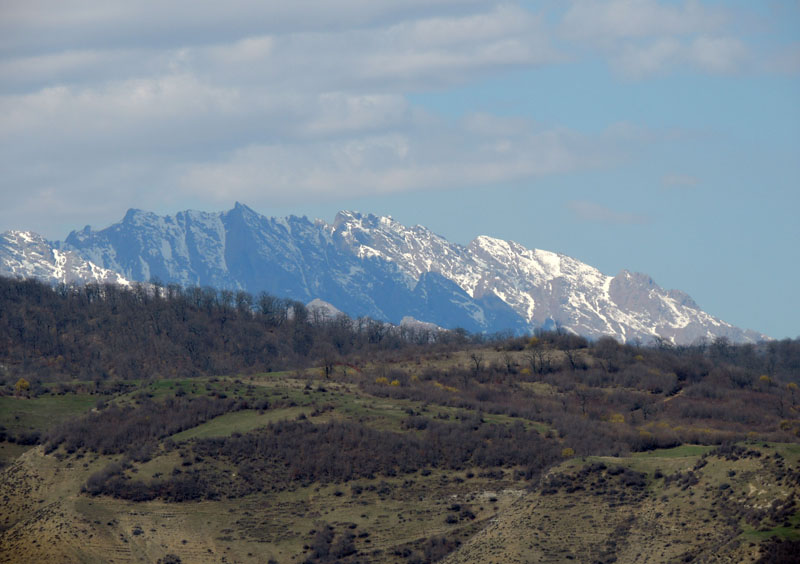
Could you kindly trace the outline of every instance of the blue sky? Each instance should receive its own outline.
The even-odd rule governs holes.
[[[0,230],[24,227],[56,240],[87,223],[99,228],[119,220],[130,206],[168,214],[184,209],[223,210],[240,200],[266,215],[308,215],[330,220],[340,208],[390,215],[407,224],[422,224],[459,243],[486,234],[574,256],[612,275],[624,268],[650,274],[662,287],[683,289],[709,312],[732,323],[780,338],[800,336],[800,219],[800,1],[671,1],[641,0],[506,2],[460,0],[233,2],[205,8],[187,0],[164,2],[0,0]]]

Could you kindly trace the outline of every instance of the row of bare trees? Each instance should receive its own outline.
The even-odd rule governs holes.
[[[352,319],[344,314],[329,316],[323,310],[306,308],[302,303],[265,294],[253,296],[244,292],[207,288],[157,287],[138,285],[128,289],[112,285],[61,286],[52,287],[34,280],[18,280],[0,277],[0,379],[13,384],[21,375],[29,381],[129,379],[177,377],[291,369],[311,365],[323,365],[330,371],[334,365],[355,354],[371,354],[466,341],[466,333],[432,331],[423,328],[397,327],[367,318]]]

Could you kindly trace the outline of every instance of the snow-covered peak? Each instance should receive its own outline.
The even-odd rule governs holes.
[[[27,245],[27,244],[46,243],[45,239],[39,235],[31,231],[10,230],[3,234],[3,237],[8,240]]]
[[[35,278],[45,280],[51,283],[110,283],[130,286],[130,281],[117,273],[99,266],[70,251],[60,251],[39,234],[29,231],[8,231],[0,235],[0,275],[23,278]]]
[[[444,238],[421,226],[408,227],[387,216],[364,215],[352,212],[340,212],[334,223],[335,232],[351,249],[356,255],[362,257],[381,258],[394,263],[414,280],[418,280],[420,276],[426,272],[442,272],[447,269],[445,264],[451,259],[464,252],[464,248],[448,241]]]
[[[422,226],[407,227],[391,219],[342,211],[335,220],[334,229],[344,243],[360,258],[382,258],[395,264],[413,280],[418,280],[427,272],[437,273],[454,282],[472,298],[496,297],[506,303],[533,328],[555,323],[566,329],[590,336],[611,335],[622,340],[660,336],[680,342],[688,342],[720,330],[741,340],[757,339],[757,333],[745,333],[701,311],[687,294],[675,290],[663,291],[649,276],[625,271],[614,278],[572,257],[540,249],[529,249],[517,243],[485,235],[478,236],[465,247],[450,242]]]

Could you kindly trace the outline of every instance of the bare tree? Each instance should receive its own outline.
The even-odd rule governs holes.
[[[470,358],[473,363],[473,373],[476,378],[481,371],[483,367],[484,361],[484,355],[479,352],[471,352]]]
[[[539,344],[525,353],[524,357],[528,363],[532,374],[537,374],[542,375],[550,372],[552,367],[551,364],[551,356],[549,351],[543,346]]]
[[[570,365],[571,370],[575,371],[578,366],[577,351],[567,347],[564,351]]]
[[[502,356],[506,371],[507,374],[510,375],[515,372],[516,364],[514,357],[509,351],[504,351]]]
[[[589,401],[597,397],[597,390],[588,387],[582,384],[581,384],[576,387],[574,391],[580,405],[582,415],[586,416],[586,408]]]

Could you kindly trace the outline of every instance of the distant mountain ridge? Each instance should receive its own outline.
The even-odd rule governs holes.
[[[67,254],[125,280],[148,281],[153,278],[185,285],[204,285],[268,293],[307,302],[318,298],[353,316],[364,315],[398,324],[405,316],[446,328],[461,327],[471,331],[529,331],[539,327],[560,327],[591,337],[610,335],[622,340],[661,338],[677,343],[690,343],[698,339],[724,336],[735,342],[749,342],[768,338],[760,333],[739,329],[702,311],[685,292],[661,289],[649,276],[624,271],[613,277],[571,257],[481,235],[466,246],[455,244],[421,226],[407,227],[391,218],[341,211],[332,223],[296,217],[268,218],[237,202],[232,210],[214,213],[187,211],[164,217],[140,210],[129,209],[122,221],[100,230],[86,229],[71,232],[63,243],[53,243],[51,252]],[[53,278],[54,271],[28,264],[29,275],[20,263],[14,263],[11,274]],[[9,242],[0,247],[0,273],[8,273],[15,246]]]
[[[0,274],[12,277],[35,278],[49,281],[70,284],[83,284],[91,282],[115,284],[129,286],[131,282],[113,270],[103,268],[72,251],[61,251],[38,234],[24,231],[8,231],[0,235]]]

